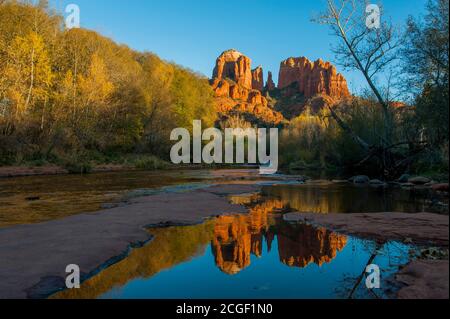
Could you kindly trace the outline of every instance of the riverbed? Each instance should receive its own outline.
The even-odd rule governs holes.
[[[292,212],[309,213],[321,215],[390,212],[417,213],[433,211],[427,193],[417,193],[397,188],[383,188],[320,180],[305,181],[301,176],[260,176],[255,170],[186,170],[182,171],[100,173],[82,176],[72,175],[42,176],[0,179],[0,237],[6,242],[0,250],[4,268],[0,272],[0,296],[25,298],[270,298],[394,298],[400,287],[395,284],[394,276],[399,269],[417,256],[421,248],[399,240],[379,241],[334,231],[317,225],[288,222],[282,217]],[[81,289],[64,290],[64,264],[79,263],[84,276]],[[382,288],[376,291],[366,289],[364,280],[360,280],[370,259],[383,271]]]

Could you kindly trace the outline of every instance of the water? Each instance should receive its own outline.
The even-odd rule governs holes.
[[[79,290],[63,291],[52,298],[156,299],[163,298],[307,298],[391,298],[395,290],[388,280],[399,267],[409,262],[411,247],[393,242],[380,246],[373,242],[342,235],[323,229],[301,224],[288,224],[280,218],[287,208],[282,202],[254,195],[242,196],[248,199],[249,215],[224,216],[210,220],[203,224],[194,226],[161,228],[148,230],[156,237],[147,246],[133,250],[128,257],[86,281]],[[382,289],[375,291],[376,297],[365,288],[365,279],[354,289],[372,254],[376,254],[374,261],[382,270]]]
[[[85,175],[40,176],[0,179],[0,228],[21,224],[38,223],[87,212],[94,212],[100,210],[105,204],[122,200],[132,196],[147,195],[162,190],[167,192],[167,187],[174,186],[180,187],[208,183],[225,183],[234,181],[256,181],[272,183],[266,179],[262,180],[255,170],[182,170],[176,171],[145,172],[141,171],[102,173]],[[268,196],[280,198],[284,201],[289,203],[292,208],[302,212],[337,213],[394,211],[407,212],[413,212],[434,211],[427,201],[427,196],[413,192],[399,189],[377,189],[369,187],[357,187],[350,185],[343,185],[328,183],[314,183],[307,185],[299,185],[286,181],[286,185],[265,187],[264,190]]]
[[[311,185],[280,185],[263,188],[263,193],[270,197],[278,198],[284,202],[289,204],[292,209],[299,212],[320,213],[360,213],[383,212],[408,212],[412,213],[423,212],[433,212],[434,208],[430,207],[426,192],[421,193],[417,193],[401,189],[390,189],[376,188],[368,186],[358,186],[347,184],[342,184],[318,183]]]
[[[277,176],[284,181],[273,186],[273,181],[262,178],[251,170],[200,170],[196,171],[128,172],[103,173],[83,176],[49,176],[0,179],[0,227],[36,223],[101,209],[103,204],[161,192],[185,191],[213,183],[258,183],[263,185],[261,194],[242,194],[228,198],[232,202],[248,206],[248,214],[215,218],[197,226],[148,229],[155,238],[143,247],[132,250],[129,256],[113,265],[101,270],[98,274],[83,283],[81,289],[63,291],[56,294],[51,298],[303,298],[391,298],[396,290],[389,279],[399,268],[410,260],[412,247],[393,242],[379,246],[373,242],[331,232],[325,229],[299,224],[290,224],[283,221],[282,214],[292,211],[322,213],[355,213],[393,211],[412,212],[430,211],[426,195],[395,188],[381,189],[318,181],[299,186],[295,179]],[[373,293],[365,288],[365,279],[358,281],[373,253],[376,257],[373,262],[381,268],[382,288]]]
[[[100,210],[104,204],[126,199],[133,193],[148,194],[163,187],[174,186],[180,186],[199,182],[226,181],[238,174],[242,177],[256,177],[255,172],[243,170],[230,170],[226,172],[219,170],[214,171],[208,170],[182,170],[170,171],[151,172],[139,171],[101,173],[81,175],[33,176],[29,177],[9,178],[0,179],[0,228],[21,224],[27,224],[38,223],[87,212],[94,212]]]

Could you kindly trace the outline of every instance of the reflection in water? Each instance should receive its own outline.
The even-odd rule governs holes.
[[[148,245],[138,249],[132,250],[129,256],[121,261],[105,269],[97,275],[88,280],[82,285],[81,289],[67,290],[57,294],[52,298],[81,298],[91,299],[96,298],[115,287],[124,285],[136,278],[149,278],[164,270],[178,265],[204,253],[205,248],[212,238],[214,223],[212,220],[200,225],[185,227],[173,227],[152,229],[151,232],[155,237]]]
[[[281,261],[286,265],[304,268],[313,262],[321,267],[324,263],[330,263],[336,257],[337,253],[344,249],[347,243],[347,237],[336,233],[331,232],[323,228],[315,228],[311,226],[295,227],[288,224],[282,224],[278,237],[278,248]]]
[[[0,228],[20,224],[32,224],[62,218],[81,213],[99,210],[103,203],[113,202],[130,190],[153,188],[188,182],[193,178],[189,174],[166,172],[113,172],[83,175],[34,176],[6,179],[0,179]],[[37,200],[27,200],[30,196]]]
[[[225,298],[247,298],[284,297],[288,298],[337,297],[337,288],[342,287],[341,279],[349,274],[360,274],[373,249],[360,241],[319,228],[303,225],[284,224],[279,213],[285,211],[285,205],[280,200],[261,200],[254,194],[251,199],[237,198],[232,199],[246,201],[257,200],[257,204],[252,204],[247,215],[231,216],[222,216],[197,226],[160,228],[149,230],[155,237],[149,244],[142,248],[133,250],[127,258],[105,269],[97,275],[85,281],[80,289],[68,290],[57,293],[51,298]]]
[[[141,171],[123,172],[99,173],[88,175],[37,176],[5,179],[0,179],[0,228],[21,224],[29,224],[43,222],[82,213],[100,210],[103,203],[110,203],[123,199],[126,195],[147,194],[166,186],[175,187],[181,187],[193,183],[230,183],[237,180],[241,182],[250,181],[260,181],[261,177],[253,170],[178,170],[176,171],[167,171],[145,172]],[[338,213],[395,211],[404,212],[411,212],[434,211],[424,203],[425,195],[399,189],[376,189],[368,187],[356,187],[352,185],[340,185],[329,183],[319,184],[314,185],[282,185],[265,187],[264,192],[270,197],[279,199],[293,209],[304,212],[328,213],[333,212]],[[242,204],[251,200],[247,197],[241,197]]]
[[[363,186],[343,185],[329,183],[321,185],[319,184],[313,185],[281,185],[265,187],[262,192],[267,196],[278,198],[288,204],[293,210],[301,212],[318,213],[357,213],[380,212],[410,212],[412,213],[430,211],[431,207],[425,202],[423,194],[419,196],[415,193],[410,191],[399,189],[391,189],[375,188]]]
[[[219,217],[216,221],[214,229],[214,237],[212,241],[212,248],[217,266],[224,272],[230,274],[235,274],[250,265],[250,254],[252,253],[259,258],[262,254],[262,246],[263,236],[268,234],[270,223],[275,223],[269,220],[269,213],[274,213],[281,210],[285,207],[282,202],[277,200],[267,200],[251,208],[248,215],[232,216],[225,216]],[[236,198],[232,198],[232,202],[240,202]],[[249,197],[254,199],[255,197]]]
[[[316,228],[306,225],[297,227],[278,221],[269,214],[286,209],[281,200],[267,200],[250,208],[248,215],[236,216],[222,216],[217,219],[214,228],[214,237],[212,243],[212,249],[216,264],[222,271],[228,274],[236,274],[250,265],[251,255],[262,257],[264,239],[270,253],[274,238],[278,235],[278,250],[281,262],[289,266],[305,267],[311,263],[315,263],[319,265],[330,262],[335,257],[337,253],[345,247],[347,241],[345,236],[333,233],[323,228]]]

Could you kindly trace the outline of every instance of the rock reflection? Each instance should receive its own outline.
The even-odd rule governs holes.
[[[288,225],[282,225],[279,230],[278,239],[278,249],[281,262],[289,266],[299,267],[303,268],[312,263],[322,266],[325,263],[330,263],[336,257],[337,253],[343,250],[347,243],[347,237],[336,233],[331,232],[323,228],[315,228],[311,226],[295,227]]]
[[[249,215],[231,216],[224,216],[217,218],[214,229],[214,237],[212,241],[212,250],[215,257],[216,265],[224,272],[228,274],[235,274],[250,265],[250,256],[253,254],[258,257],[262,257],[263,238],[269,231],[270,226],[276,221],[269,219],[269,215],[282,211],[285,207],[282,201],[276,200],[266,200],[249,208]],[[232,202],[238,202],[234,198]]]
[[[149,230],[155,237],[150,243],[142,248],[133,250],[128,257],[105,269],[98,274],[83,283],[81,289],[67,290],[54,294],[52,298],[72,299],[97,298],[114,289],[122,287],[131,281],[137,279],[147,279],[158,275],[161,271],[169,269],[191,260],[208,252],[207,247],[211,244],[211,253],[217,267],[223,272],[230,275],[234,275],[251,266],[251,255],[264,258],[264,242],[267,246],[267,254],[271,251],[276,238],[278,239],[278,249],[280,262],[291,267],[306,267],[312,263],[319,265],[330,262],[345,246],[347,242],[347,237],[319,228],[303,225],[292,225],[282,222],[281,213],[286,210],[285,204],[279,200],[265,200],[256,195],[250,195],[239,199],[249,206],[249,213],[245,215],[222,216],[200,225],[193,226],[160,228]],[[209,270],[205,268],[205,281]]]
[[[284,203],[279,200],[268,200],[251,208],[249,214],[244,216],[224,216],[217,219],[214,228],[214,237],[212,241],[212,249],[215,259],[216,265],[224,272],[231,275],[236,274],[250,265],[251,261],[251,254],[261,258],[263,250],[263,241],[265,240],[269,252],[271,251],[274,238],[278,236],[278,250],[281,262],[289,266],[303,268],[312,263],[320,265],[331,262],[336,256],[347,244],[347,237],[329,231],[323,228],[316,228],[307,225],[295,226],[280,222],[273,216],[274,212],[282,211],[285,207]]]

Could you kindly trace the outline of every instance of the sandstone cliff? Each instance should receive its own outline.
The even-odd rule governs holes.
[[[218,57],[211,82],[212,87],[216,95],[216,108],[221,115],[237,114],[249,116],[257,121],[272,125],[276,125],[283,121],[284,119],[281,113],[277,112],[270,107],[268,101],[262,94],[264,83],[263,71],[261,67],[251,70],[251,59],[236,50],[229,50],[224,52]]]
[[[256,69],[252,70],[252,87],[254,90],[263,91],[264,87],[264,79],[263,70],[261,66],[258,66]]]
[[[241,53],[235,50],[227,50],[220,55],[216,61],[216,65],[213,72],[213,79],[218,79],[220,80],[228,78],[234,81],[241,86],[248,89],[252,89],[252,83],[251,60],[247,57]]]
[[[251,121],[277,125],[286,119],[291,119],[299,115],[307,108],[317,112],[341,99],[350,97],[346,79],[336,69],[330,62],[325,62],[320,59],[313,62],[304,57],[290,58],[281,62],[279,74],[278,87],[274,84],[272,72],[269,72],[266,84],[264,86],[264,75],[262,66],[251,70],[251,59],[236,50],[229,50],[222,53],[217,59],[211,84],[216,95],[216,106],[219,113],[226,116],[230,114],[244,115],[247,119],[250,114]]]
[[[276,86],[273,80],[273,76],[272,72],[269,71],[268,73],[268,77],[267,82],[265,88],[266,91],[270,91],[275,89],[276,87]]]
[[[333,98],[339,99],[350,95],[346,80],[336,69],[331,63],[322,61],[321,59],[313,62],[304,57],[299,58],[290,58],[282,62],[280,67],[278,88],[282,90],[284,89],[291,88],[291,92],[287,92],[287,95],[292,95],[292,93],[299,93],[303,95],[306,100],[318,94],[325,94]]]

